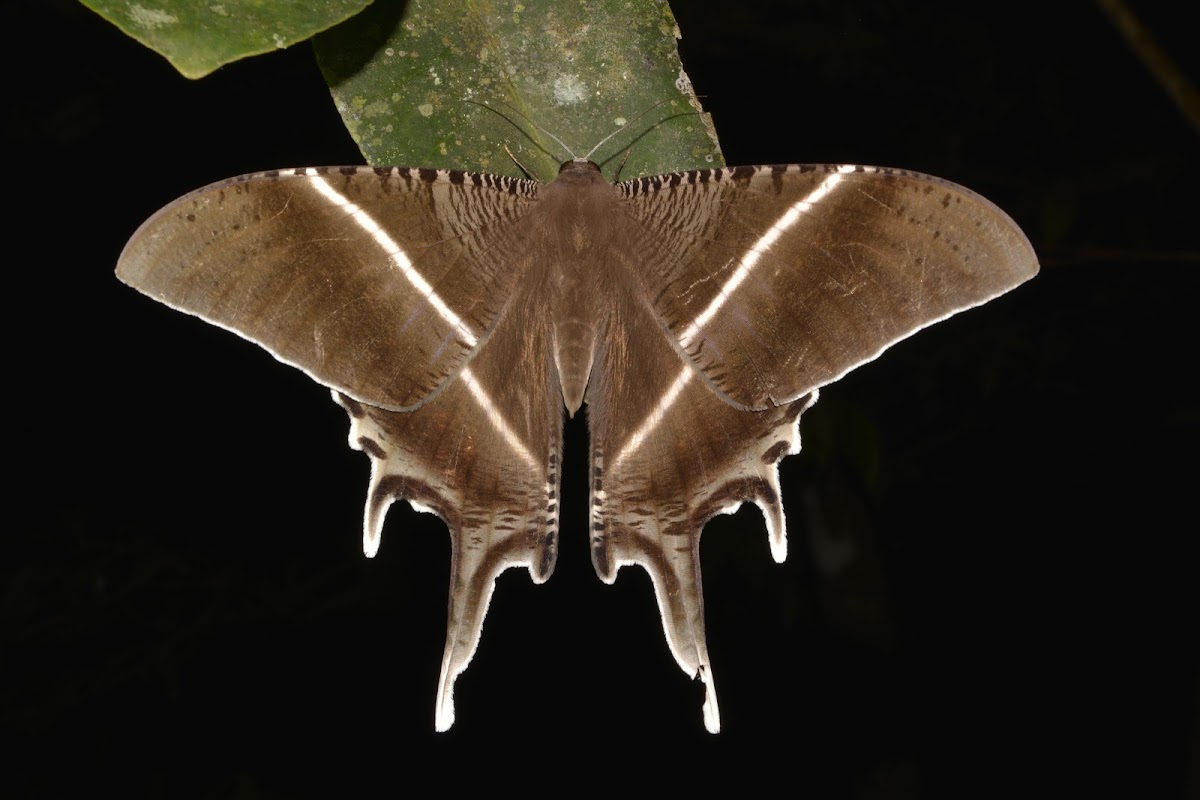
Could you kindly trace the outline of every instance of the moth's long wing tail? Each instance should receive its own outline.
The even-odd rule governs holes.
[[[558,502],[558,427],[547,426],[549,435],[536,456],[529,449],[493,438],[490,447],[479,430],[439,418],[440,401],[412,413],[391,412],[361,405],[334,393],[351,417],[350,444],[371,457],[372,467],[364,520],[364,549],[368,556],[376,553],[387,508],[394,500],[406,500],[417,510],[435,513],[448,525],[452,545],[446,644],[437,693],[435,720],[438,731],[448,729],[454,722],[453,685],[457,676],[466,669],[476,649],[497,576],[509,567],[526,567],[536,583],[546,581],[553,569],[557,553]],[[453,395],[468,391],[465,387],[450,387],[448,412],[455,417],[480,417],[480,411],[473,401]]]
[[[351,417],[350,445],[370,455],[372,466],[364,523],[364,551],[372,556],[378,548],[386,508],[396,499],[406,500],[418,510],[435,512],[447,525],[453,541],[446,643],[437,695],[436,724],[440,731],[453,725],[453,684],[474,654],[497,576],[509,567],[526,566],[535,582],[544,582],[553,570],[557,554],[559,478],[563,409],[561,391],[551,365],[545,358],[547,330],[536,310],[523,305],[529,296],[517,297],[518,310],[503,319],[490,343],[438,396],[411,413],[393,412],[361,404],[334,392]]]
[[[645,568],[652,578],[668,644],[681,669],[706,683],[705,727],[714,733],[721,727],[714,682],[705,639],[699,543],[703,525],[716,514],[730,513],[744,502],[756,503],[766,519],[772,553],[778,562],[786,556],[786,533],[776,462],[799,449],[798,417],[815,399],[815,393],[763,412],[739,410],[713,392],[694,367],[681,359],[650,315],[634,296],[616,305],[617,314],[593,372],[588,415],[592,440],[591,545],[593,564],[602,580],[612,583],[620,566],[633,563]]]

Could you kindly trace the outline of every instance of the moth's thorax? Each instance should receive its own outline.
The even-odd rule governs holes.
[[[604,286],[608,286],[614,228],[622,215],[619,193],[604,179],[595,163],[572,160],[563,165],[557,179],[539,193],[545,240],[546,263],[554,290],[551,310],[554,356],[566,406],[572,415],[581,406],[593,363],[598,334],[603,322]]]

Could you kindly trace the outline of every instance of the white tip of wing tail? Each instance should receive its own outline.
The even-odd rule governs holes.
[[[377,534],[368,530],[364,532],[363,547],[363,551],[366,558],[374,558],[378,551],[380,542],[380,538]]]
[[[788,549],[785,527],[781,520],[778,530],[769,532],[770,551],[773,559],[776,563],[781,564],[786,561]]]
[[[447,732],[453,725],[455,719],[453,697],[453,688],[454,676],[448,676],[444,666],[436,697],[435,720],[435,728],[437,732]]]
[[[705,685],[705,699],[703,705],[703,713],[705,728],[710,733],[715,734],[720,732],[720,716],[712,670],[706,665],[699,668],[699,676]]]
[[[383,463],[378,458],[371,458],[371,477],[369,482],[364,515],[363,540],[363,550],[366,557],[373,558],[377,553],[380,547],[383,523],[393,499],[390,495],[385,494],[381,496],[377,489],[384,476],[385,471]]]
[[[756,503],[762,512],[767,530],[770,549],[773,560],[777,563],[785,563],[787,553],[786,518],[781,504],[778,499],[779,489],[776,469],[775,479],[771,482],[776,493],[775,503],[767,504],[760,502]]]
[[[363,536],[363,553],[368,558],[373,558],[377,553],[380,545],[382,528],[387,510],[391,502],[391,498],[379,499],[375,490],[381,477],[381,469],[377,460],[372,458],[372,473],[368,488],[364,517]]]

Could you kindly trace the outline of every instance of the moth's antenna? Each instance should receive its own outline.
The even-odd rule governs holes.
[[[624,131],[631,125],[655,109],[664,104],[672,102],[672,98],[668,98],[659,101],[640,112],[619,128],[611,133],[599,142],[584,156],[584,160],[589,160],[594,152],[612,138]]]
[[[586,155],[581,158],[557,136],[552,132],[543,127],[516,108],[502,100],[495,101],[527,122],[533,128],[551,138],[575,161],[589,160],[596,151],[611,139],[621,133],[655,109],[665,104],[673,102],[673,98],[666,98],[655,103],[641,111],[595,145]],[[519,128],[512,120],[486,103],[464,98],[464,102],[479,106],[498,114],[512,124]],[[701,113],[692,111],[688,113]]]
[[[620,174],[624,167],[631,153],[632,147],[625,150],[625,154],[617,168],[614,174],[613,181],[616,182],[619,178]]]
[[[519,116],[535,129],[553,139],[570,156],[572,160],[577,160],[575,154],[561,139],[551,132],[538,124],[520,111],[509,104],[501,100],[496,101],[505,107],[511,112]],[[463,101],[480,106],[498,114],[501,113],[485,103],[473,100],[467,99]],[[499,115],[503,117],[516,127],[520,127],[502,114]]]
[[[513,162],[524,172],[526,176],[537,179],[537,176],[526,167],[512,152],[506,144],[503,148]]]

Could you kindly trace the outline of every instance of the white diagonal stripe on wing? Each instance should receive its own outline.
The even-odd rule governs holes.
[[[524,460],[531,470],[540,474],[542,469],[537,461],[526,447],[517,434],[508,424],[503,415],[493,402],[490,397],[468,367],[464,367],[460,374],[463,381],[476,401],[484,411],[492,425],[501,435],[505,441],[514,452]]]
[[[676,401],[683,389],[693,376],[694,369],[689,365],[685,365],[672,383],[662,395],[651,412],[625,443],[613,463],[614,469],[620,466],[624,459],[641,446],[643,442],[663,420],[667,412]]]
[[[308,169],[307,174],[313,178],[313,185],[322,196],[345,211],[378,245],[401,270],[406,279],[413,285],[445,321],[460,332],[462,338],[472,349],[477,343],[477,337],[456,313],[446,304],[417,270],[402,248],[366,211],[337,191],[314,169]]]
[[[810,193],[787,209],[741,258],[737,269],[705,309],[693,320],[679,337],[680,344],[686,351],[704,326],[711,320],[751,272],[762,255],[793,225],[806,213],[827,196],[842,179],[842,174],[855,171],[855,166],[840,166],[835,173],[830,174]]]
[[[378,245],[401,270],[406,279],[420,292],[443,319],[458,330],[469,347],[474,347],[479,340],[458,315],[446,304],[417,270],[398,243],[364,210],[337,191],[314,169],[307,172],[313,179],[313,185],[322,196],[346,212],[360,228],[370,235]],[[500,411],[469,368],[464,367],[460,374],[465,384],[492,424],[512,450],[534,471],[540,471],[540,466],[516,433],[509,425]]]

